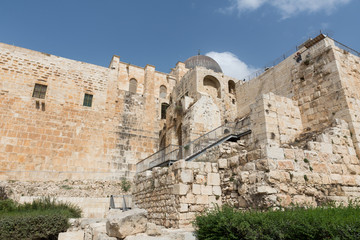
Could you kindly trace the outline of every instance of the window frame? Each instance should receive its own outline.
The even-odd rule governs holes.
[[[83,102],[83,106],[90,107],[92,107],[93,98],[93,94],[87,93],[85,93],[84,96]]]
[[[41,99],[45,99],[47,90],[47,85],[36,83],[35,83],[33,91],[32,97]]]

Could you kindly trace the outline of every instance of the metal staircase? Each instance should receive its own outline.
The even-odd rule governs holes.
[[[191,161],[195,159],[200,156],[208,150],[228,140],[233,139],[238,139],[243,136],[250,134],[249,124],[245,124],[247,119],[243,119],[242,121],[227,123],[217,128],[182,146],[174,145],[170,145],[163,149],[153,154],[137,163],[137,172],[142,172],[151,169],[155,167],[162,167],[171,165],[174,162],[181,159],[185,159],[185,161]]]

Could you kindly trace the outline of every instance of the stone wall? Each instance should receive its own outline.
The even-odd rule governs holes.
[[[215,206],[212,204],[217,204],[221,205],[221,199],[220,176],[218,172],[218,165],[215,163],[205,162],[186,162],[183,160],[179,160],[169,167],[163,168],[155,168],[151,171],[147,171],[136,175],[135,180],[136,189],[134,191],[133,195],[138,207],[148,210],[148,219],[156,224],[168,227],[189,227],[196,214],[201,212],[206,208]]]
[[[158,133],[161,127],[160,112],[162,102],[166,102],[175,83],[175,79],[167,74],[156,72],[154,67],[149,65],[143,68],[120,62],[119,57],[114,56],[108,68],[71,60],[4,44],[0,45],[0,180],[30,180],[41,181],[48,180],[83,179],[114,180],[123,177],[132,178],[135,172],[135,164],[158,149]],[[35,84],[47,85],[45,99],[33,97]],[[93,95],[92,107],[83,106],[84,93]],[[136,93],[129,93],[129,81],[134,78],[137,82]],[[167,87],[166,98],[160,98],[160,85]]]
[[[135,200],[139,207],[147,209],[151,220],[157,224],[169,227],[183,227],[189,224],[194,219],[195,214],[212,207],[216,204],[220,205],[227,203],[243,209],[258,208],[263,209],[294,204],[317,206],[329,201],[341,202],[347,204],[350,200],[354,200],[360,196],[360,167],[347,123],[342,120],[335,120],[332,126],[325,129],[322,133],[312,134],[303,139],[298,139],[290,144],[271,146],[265,144],[263,148],[249,149],[250,138],[236,142],[223,143],[218,149],[219,153],[207,155],[216,157],[208,162],[185,162],[181,160],[167,168],[157,168],[137,175],[135,179],[136,188],[134,194]]]

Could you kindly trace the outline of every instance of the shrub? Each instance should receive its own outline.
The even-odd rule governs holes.
[[[68,217],[76,218],[81,216],[81,210],[76,206],[69,203],[57,203],[54,198],[52,201],[49,197],[35,200],[31,203],[19,204],[11,200],[6,200],[0,201],[0,239],[11,239],[15,240],[20,239],[57,239],[58,234],[67,230],[68,226]]]
[[[130,190],[131,186],[131,185],[130,181],[126,180],[126,179],[124,176],[121,181],[121,188],[124,193],[128,192]]]
[[[360,207],[353,205],[336,207],[328,205],[328,206],[316,208],[306,208],[295,207],[291,209],[285,209],[265,212],[253,211],[242,212],[228,206],[223,206],[223,209],[217,208],[206,212],[196,217],[194,224],[196,231],[197,238],[200,240],[223,240],[241,239],[248,240],[253,240],[260,239],[264,240],[317,239],[360,239]]]

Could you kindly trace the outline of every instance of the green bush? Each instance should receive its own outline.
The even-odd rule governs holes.
[[[0,239],[10,239],[14,240],[21,239],[57,239],[58,234],[67,230],[68,226],[68,217],[76,218],[81,216],[81,211],[78,207],[68,203],[57,203],[49,198],[45,198],[41,199],[35,200],[32,203],[18,204],[11,200],[0,201]]]
[[[318,240],[323,239],[360,239],[360,208],[356,205],[343,206],[337,207],[331,205],[317,208],[306,208],[295,207],[290,209],[286,209],[263,212],[257,211],[252,211],[242,212],[226,205],[222,209],[216,208],[214,210],[208,211],[196,217],[194,224],[196,230],[196,234],[199,240],[230,240],[234,239],[255,240],[260,239],[265,240],[310,239]]]

